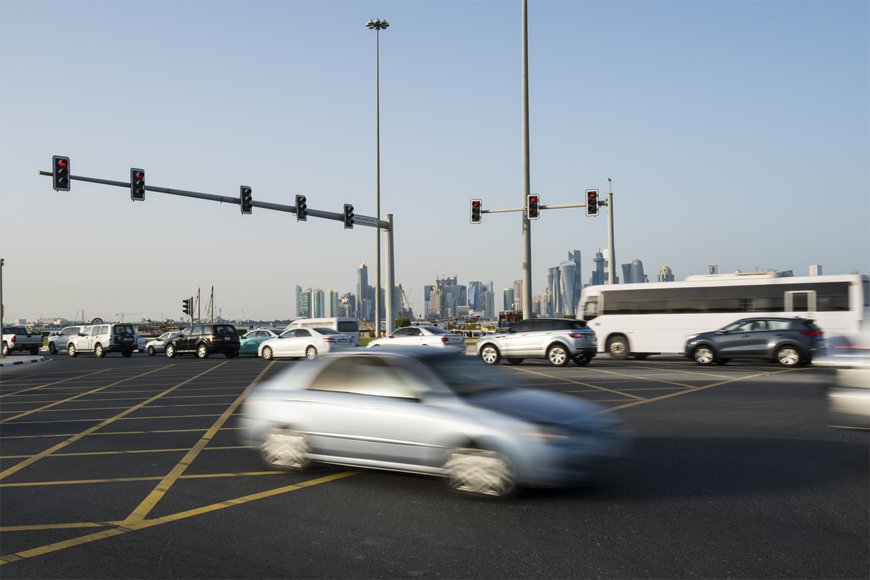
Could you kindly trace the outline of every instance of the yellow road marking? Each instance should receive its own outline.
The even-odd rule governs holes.
[[[0,488],[42,487],[47,486],[78,485],[82,485],[104,483],[125,483],[149,481],[162,481],[166,476],[144,476],[142,477],[114,478],[99,479],[28,482],[10,483],[0,484]],[[283,473],[279,471],[259,471],[257,472],[219,473],[207,474],[181,475],[177,479],[207,479],[218,478],[260,476],[279,475]]]
[[[39,547],[0,557],[0,565],[44,555],[49,553],[138,530],[165,524],[238,505],[314,486],[358,474],[358,471],[343,472],[242,497],[150,520],[141,520],[131,523],[122,522],[115,528]]]
[[[272,360],[226,410],[212,426],[169,473],[161,481],[155,488],[129,516],[122,522],[122,527],[133,525],[143,521],[165,494],[218,432],[221,426],[225,423],[248,394],[274,364]]]
[[[569,379],[563,379],[565,383],[577,384],[598,390],[636,399],[643,400],[643,398],[636,395],[629,394],[588,383]],[[545,377],[552,379],[557,378],[538,371],[534,371],[526,368],[521,368],[515,367],[514,370]]]
[[[106,436],[129,435],[155,434],[178,433],[182,433],[203,432],[207,430],[203,428],[197,429],[184,429],[152,430],[105,432],[94,432],[88,436]],[[8,436],[0,437],[0,440],[25,439],[55,438],[60,437],[71,437],[76,435],[72,433],[65,434],[54,434],[32,435]],[[223,427],[220,431],[230,431],[240,429],[237,427]]]
[[[47,387],[63,383],[71,380],[78,379],[105,372],[113,369],[101,369],[103,370],[96,371],[82,375],[72,377],[62,380],[17,391],[0,395],[0,399],[21,394],[35,390],[43,389]]]
[[[186,452],[190,448],[171,448],[167,449],[128,450],[113,451],[91,452],[69,453],[56,453],[50,456],[53,458],[64,457],[99,456],[112,455],[142,454],[153,453],[176,452]],[[208,447],[205,451],[246,449],[249,447],[243,446],[223,446],[219,447]],[[15,459],[19,459],[29,457],[29,455],[10,455],[8,456],[0,456],[0,460]]]
[[[9,476],[69,445],[120,419],[137,410],[141,407],[177,389],[186,384],[195,380],[224,365],[230,361],[225,361],[190,378],[145,401],[139,405],[137,405],[82,432],[71,437],[64,441],[5,470],[0,473],[0,480],[4,479]]]
[[[93,408],[81,407],[77,407],[61,409],[50,409],[49,407],[71,401],[77,397],[72,398],[54,403],[41,408],[32,410],[21,414],[20,416],[41,411],[62,413],[71,412],[96,411],[117,410],[129,408],[128,406],[114,407],[99,407]],[[148,405],[142,409],[170,409],[186,407],[225,406],[226,403],[205,403],[192,403],[165,405]],[[0,421],[0,424],[17,418],[17,416]],[[5,411],[0,413],[12,413],[18,411]],[[83,396],[91,393],[85,393],[80,396]]]

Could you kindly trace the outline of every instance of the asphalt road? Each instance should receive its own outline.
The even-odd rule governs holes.
[[[683,359],[653,357],[644,361],[594,360],[589,366],[556,368],[540,361],[509,368],[532,385],[596,401],[623,419],[636,436],[634,456],[623,471],[574,490],[532,490],[508,501],[484,501],[453,495],[440,480],[423,476],[326,468],[298,475],[264,471],[254,452],[237,444],[233,420],[246,388],[296,362],[216,357],[205,359],[112,355],[102,359],[56,355],[50,362],[0,369],[0,574],[5,578],[870,578],[870,433],[828,428],[823,394],[832,371],[812,368],[785,369],[761,362],[703,368]]]

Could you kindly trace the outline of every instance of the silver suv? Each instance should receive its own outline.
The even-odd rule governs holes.
[[[503,356],[512,364],[520,364],[525,358],[547,358],[554,366],[563,366],[572,360],[579,365],[587,365],[597,353],[597,339],[593,330],[588,327],[585,321],[572,319],[554,318],[537,318],[524,320],[511,327],[508,331],[482,337],[477,344],[477,355],[488,364],[497,364]]]
[[[48,347],[49,351],[52,355],[57,354],[59,350],[65,350],[72,338],[78,335],[84,327],[82,326],[69,326],[71,327],[66,327],[56,333],[51,334],[48,339]]]
[[[111,324],[93,325],[84,327],[78,335],[71,338],[67,346],[69,356],[74,357],[83,352],[91,352],[99,359],[109,352],[118,351],[125,357],[131,356],[134,350],[138,348],[138,337],[133,325],[120,323],[121,324]]]

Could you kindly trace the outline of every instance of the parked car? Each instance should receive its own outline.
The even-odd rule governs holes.
[[[239,354],[249,354],[258,355],[258,348],[261,343],[272,338],[278,337],[280,333],[271,329],[259,328],[247,332],[240,340]]]
[[[155,339],[149,342],[145,348],[146,352],[151,356],[155,356],[158,353],[164,353],[166,344],[174,338],[180,335],[181,331],[172,331],[170,332],[165,332]]]
[[[464,337],[436,326],[407,326],[394,331],[390,336],[373,340],[366,346],[370,348],[384,346],[428,346],[444,348],[448,348],[464,354],[466,349]]]
[[[257,385],[244,401],[238,423],[242,443],[256,448],[265,464],[274,469],[303,470],[313,461],[357,467],[420,473],[443,477],[453,490],[486,498],[512,495],[519,487],[568,486],[579,483],[618,463],[629,451],[630,437],[614,414],[600,414],[601,407],[576,397],[537,389],[524,388],[507,375],[467,357],[458,357],[446,349],[414,347],[355,349],[324,356],[311,364],[295,365]]]
[[[238,332],[232,324],[212,323],[210,324],[196,324],[186,328],[177,336],[169,340],[165,345],[165,354],[169,359],[185,353],[195,353],[198,358],[204,359],[213,354],[224,354],[228,359],[238,355],[240,344]]]
[[[92,353],[100,359],[110,352],[121,352],[124,357],[130,357],[138,345],[138,336],[132,324],[126,323],[90,325],[83,328],[79,334],[71,337],[67,347],[69,357],[75,357],[82,353]]]
[[[42,334],[38,332],[32,332],[21,326],[8,326],[2,328],[2,351],[4,356],[7,356],[13,352],[18,351],[26,351],[33,355],[37,355],[43,344]]]
[[[559,318],[537,318],[523,320],[515,324],[507,331],[481,337],[478,341],[476,349],[477,355],[488,364],[497,364],[501,358],[506,358],[510,364],[520,364],[525,358],[545,358],[556,366],[563,366],[572,360],[579,365],[587,365],[597,353],[597,339],[593,330],[588,327],[585,321]]]
[[[78,335],[85,326],[69,326],[71,327],[66,327],[55,333],[50,334],[48,338],[48,350],[52,355],[56,354],[61,350],[66,350],[71,338]]]
[[[317,327],[315,328],[302,328],[288,329],[279,336],[262,342],[258,348],[258,355],[267,361],[277,357],[299,358],[303,356],[310,360],[335,349],[354,347],[353,337],[336,331],[330,328]]]
[[[785,366],[806,365],[816,357],[825,353],[825,344],[822,330],[810,319],[798,318],[753,317],[738,320],[718,330],[701,333],[688,337],[684,354],[700,365],[723,364],[734,358],[747,358],[774,361]]]
[[[286,330],[301,328],[330,328],[334,331],[352,336],[355,347],[359,344],[359,338],[360,334],[358,322],[354,318],[336,317],[330,317],[326,318],[303,318],[292,321],[287,327]]]
[[[870,331],[866,330],[856,335],[850,336],[837,335],[827,340],[827,355],[814,361],[815,365],[836,369],[835,382],[827,388],[827,399],[830,422],[832,427],[851,429],[870,429]]]

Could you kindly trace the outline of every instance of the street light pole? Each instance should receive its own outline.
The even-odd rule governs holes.
[[[523,184],[522,203],[525,210],[530,190],[529,149],[529,106],[528,83],[528,46],[527,23],[527,0],[523,0],[522,7],[522,120]],[[522,221],[523,243],[523,255],[522,259],[523,273],[522,303],[523,319],[533,318],[532,307],[532,278],[530,222],[527,211],[523,211]]]
[[[367,28],[376,30],[376,217],[377,221],[381,219],[380,204],[380,141],[379,118],[379,30],[389,28],[389,23],[385,20],[376,19],[366,22]],[[375,300],[375,338],[380,337],[380,304],[381,282],[381,229],[376,226],[376,277]]]
[[[5,263],[5,259],[0,258],[0,334],[2,334],[3,320],[4,308],[3,304],[2,285],[2,273],[3,267]],[[0,348],[0,358],[5,358],[5,349]],[[2,347],[1,343],[0,347]]]

